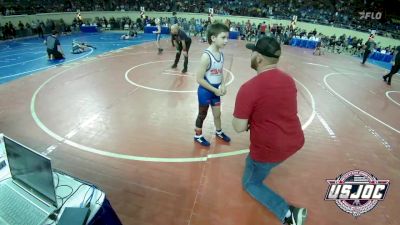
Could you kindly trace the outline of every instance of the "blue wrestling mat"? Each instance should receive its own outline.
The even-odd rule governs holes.
[[[368,58],[366,62],[367,63],[373,64],[377,66],[381,67],[388,70],[391,70],[392,64],[389,62],[380,61],[369,58]],[[354,57],[358,58],[361,63],[363,58],[360,56],[356,56]]]
[[[88,57],[92,57],[101,54],[129,46],[155,41],[155,34],[140,34],[135,38],[128,40],[120,40],[121,35],[127,33],[117,33],[107,32],[105,33],[82,33],[59,37],[60,42],[65,54],[66,59],[62,60],[48,61],[47,56],[46,47],[43,42],[43,39],[35,37],[24,39],[0,42],[0,84],[2,84],[34,73],[40,71],[65,63],[81,60]],[[90,49],[85,52],[78,54],[72,54],[71,52],[73,39],[79,42],[84,42],[96,47],[96,49]],[[166,38],[168,36],[162,35]]]

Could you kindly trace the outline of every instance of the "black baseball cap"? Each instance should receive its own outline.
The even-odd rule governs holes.
[[[277,56],[276,52],[281,50],[280,44],[279,44],[275,38],[269,37],[263,37],[259,39],[256,44],[250,44],[252,43],[246,44],[246,48],[247,48],[253,51],[256,51],[261,54],[267,57],[278,58],[280,57],[280,52]]]

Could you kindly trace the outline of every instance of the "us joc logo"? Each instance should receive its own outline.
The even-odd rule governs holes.
[[[388,190],[390,182],[389,180],[378,180],[376,177],[369,173],[361,170],[352,170],[340,175],[335,180],[327,180],[329,186],[325,198],[328,201],[335,201],[338,207],[344,211],[356,217],[368,212],[374,208],[378,203],[380,201],[384,200]]]

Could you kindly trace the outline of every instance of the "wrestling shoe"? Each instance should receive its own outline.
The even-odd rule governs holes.
[[[207,141],[203,136],[197,137],[195,135],[194,140],[194,141],[202,145],[203,146],[210,146],[210,142]]]
[[[222,131],[220,132],[217,131],[216,134],[216,136],[226,142],[230,142],[231,138],[230,140],[230,137],[229,137],[223,132]]]
[[[285,218],[283,225],[304,225],[307,217],[307,209],[305,208],[297,208],[293,206],[289,206],[289,211],[290,209],[291,213],[290,217]]]

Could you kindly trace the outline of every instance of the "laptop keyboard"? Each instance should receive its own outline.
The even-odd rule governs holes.
[[[2,225],[2,220],[7,222],[5,224],[14,225],[40,225],[44,222],[47,217],[47,214],[34,205],[22,196],[6,185],[0,185],[0,224]]]

